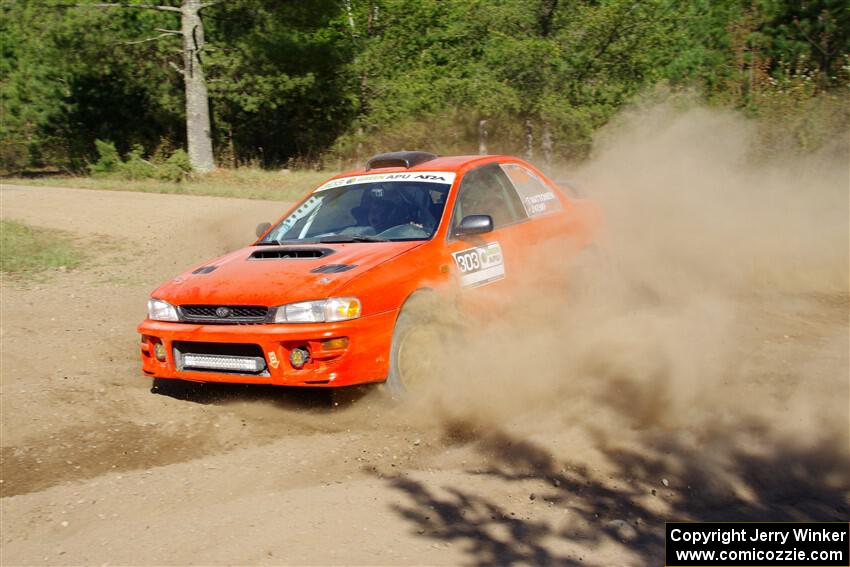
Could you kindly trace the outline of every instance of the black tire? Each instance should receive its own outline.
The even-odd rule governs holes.
[[[440,307],[432,293],[423,293],[409,299],[404,305],[396,321],[392,339],[388,375],[385,385],[386,392],[395,400],[409,400],[432,372],[437,372],[439,342],[445,334],[445,324],[438,315]]]

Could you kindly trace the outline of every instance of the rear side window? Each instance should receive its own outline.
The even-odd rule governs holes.
[[[552,188],[547,185],[533,172],[518,164],[501,164],[501,168],[513,185],[522,200],[522,204],[527,215],[532,217],[559,210],[563,206]]]
[[[496,164],[487,164],[464,175],[459,190],[452,221],[452,235],[465,216],[480,214],[492,216],[495,229],[526,218],[526,214],[523,205],[503,170]]]

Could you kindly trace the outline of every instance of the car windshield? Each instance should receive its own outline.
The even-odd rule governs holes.
[[[265,236],[258,244],[273,244],[283,242],[367,242],[421,240],[431,239],[439,224],[451,184],[432,181],[417,181],[385,180],[370,182],[357,182],[357,177],[346,180],[348,184],[325,188],[335,182],[330,182],[316,190]],[[365,176],[370,179],[387,176]]]

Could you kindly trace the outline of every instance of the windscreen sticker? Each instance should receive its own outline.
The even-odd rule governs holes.
[[[321,204],[323,197],[313,197],[315,196],[309,198],[294,211],[293,211],[277,230],[278,234],[283,235],[287,233],[297,222],[309,214],[318,210],[318,206]]]
[[[553,191],[535,174],[529,170],[517,164],[499,164],[517,190],[527,214],[532,217],[561,209],[561,203]]]
[[[503,279],[505,275],[504,259],[499,242],[493,242],[486,245],[468,249],[453,253],[452,255],[460,272],[460,279],[462,287],[477,287]]]
[[[452,184],[455,178],[455,173],[451,172],[402,172],[398,173],[369,174],[335,179],[327,182],[316,189],[314,193],[343,186],[365,183],[382,182],[420,182],[440,184]]]

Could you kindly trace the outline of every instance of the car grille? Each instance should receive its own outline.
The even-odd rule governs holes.
[[[221,324],[258,324],[267,322],[269,311],[269,307],[261,306],[219,305],[185,305],[179,307],[181,321],[190,322]]]

